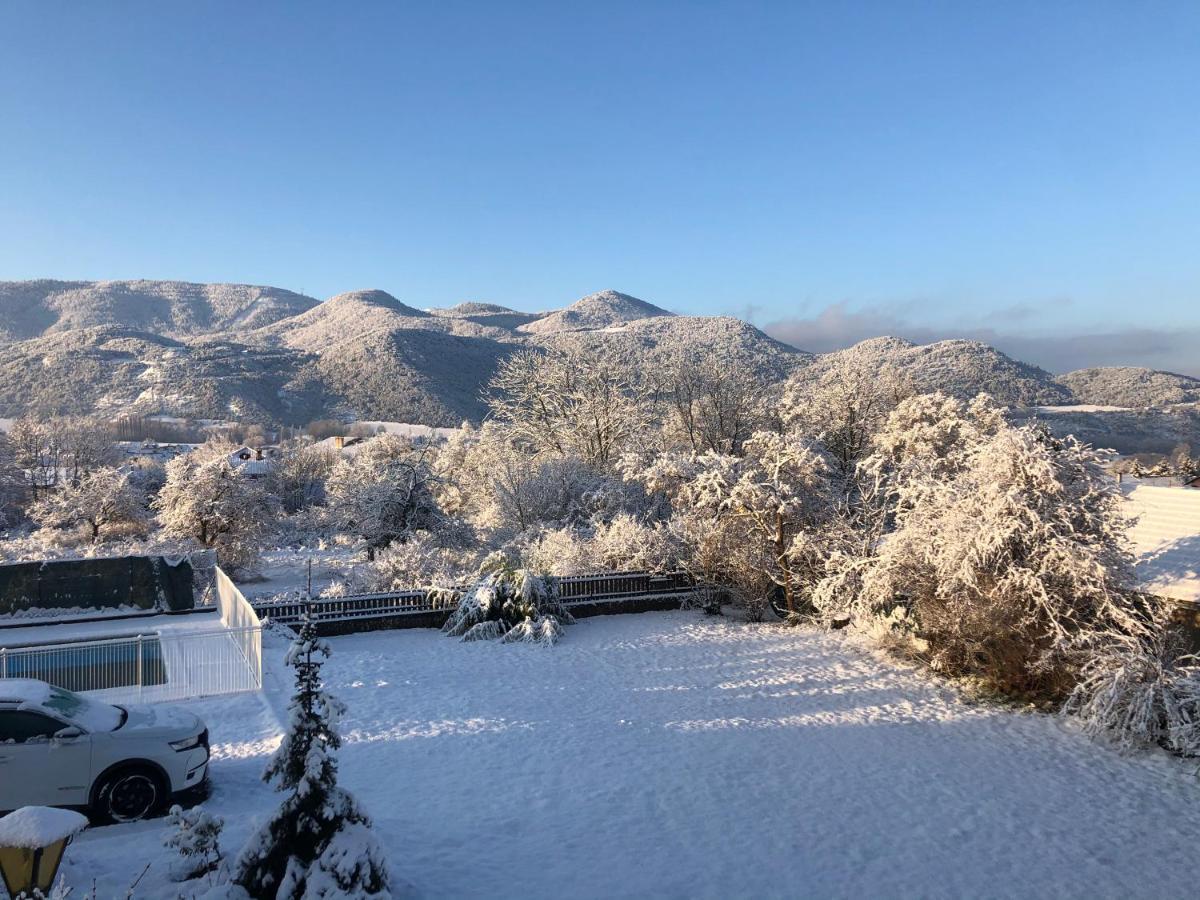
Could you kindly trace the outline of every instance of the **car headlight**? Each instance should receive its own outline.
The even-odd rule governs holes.
[[[176,751],[182,752],[200,746],[201,741],[199,734],[182,740],[169,742],[169,746]]]

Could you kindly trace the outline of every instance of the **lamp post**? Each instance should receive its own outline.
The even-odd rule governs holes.
[[[11,898],[17,898],[30,894],[36,889],[46,895],[51,889],[66,847],[74,836],[88,826],[88,820],[82,814],[69,810],[46,807],[28,806],[17,810],[0,819],[0,873]]]

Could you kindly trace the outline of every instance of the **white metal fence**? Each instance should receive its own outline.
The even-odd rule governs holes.
[[[126,636],[0,649],[0,678],[37,678],[73,691],[87,692],[110,702],[155,702],[258,690],[262,684],[261,628],[257,615],[223,572],[217,571],[221,626],[191,626],[191,616],[166,619],[161,627]]]

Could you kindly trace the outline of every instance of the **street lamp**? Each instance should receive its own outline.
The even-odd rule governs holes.
[[[88,826],[88,820],[82,814],[69,810],[29,805],[0,818],[0,873],[11,898],[17,898],[36,889],[45,894],[50,891],[67,845],[75,835]]]

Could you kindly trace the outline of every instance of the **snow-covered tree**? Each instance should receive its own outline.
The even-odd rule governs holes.
[[[605,469],[631,445],[644,438],[653,422],[648,410],[649,389],[624,360],[567,345],[547,351],[522,350],[510,356],[501,365],[489,385],[489,403],[494,419],[508,429],[516,441],[534,452],[573,455],[599,469]]]
[[[831,537],[838,535],[838,495],[831,483],[833,471],[826,453],[804,441],[764,430],[745,441],[743,457],[709,453],[695,458],[689,467],[671,465],[672,471],[692,470],[673,491],[674,522],[691,549],[691,563],[702,578],[725,586],[755,612],[777,596],[789,615],[807,612],[812,588],[821,572]],[[669,477],[656,469],[648,478],[655,482]]]
[[[556,528],[589,520],[596,515],[610,515],[640,501],[643,495],[609,472],[601,471],[574,453],[534,453],[517,441],[509,429],[490,422],[477,431],[460,432],[438,456],[435,468],[438,475],[437,495],[444,508],[466,518],[478,528],[495,531],[501,543],[518,533],[539,528]]]
[[[221,565],[232,571],[248,566],[257,558],[264,539],[274,526],[275,501],[261,480],[243,475],[229,463],[225,446],[218,445],[201,449],[172,459],[166,466],[166,481],[152,505],[157,512],[164,534],[170,537],[189,538],[208,548],[215,549]]]
[[[744,442],[756,431],[765,426],[768,386],[745,367],[733,366],[716,356],[709,347],[673,356],[657,375],[666,406],[666,427],[669,443],[695,454],[709,452],[740,454]]]
[[[536,534],[522,550],[522,560],[528,568],[560,576],[612,571],[671,571],[684,565],[684,548],[681,535],[669,523],[648,521],[622,511],[610,520],[546,530]]]
[[[432,452],[426,444],[415,448],[406,438],[385,434],[372,439],[356,455],[339,460],[330,474],[326,486],[328,515],[334,527],[341,531],[355,534],[366,543],[369,559],[373,559],[378,550],[396,541],[403,541],[414,532],[437,527],[442,517],[431,489],[436,477],[431,466]]]
[[[36,500],[62,484],[74,484],[91,472],[116,463],[110,429],[97,420],[75,417],[40,420],[26,417],[15,420],[9,432],[7,444],[12,454],[12,462],[22,474],[32,500]]]
[[[814,379],[807,370],[801,369],[786,385],[782,406],[782,418],[790,430],[804,438],[813,441],[827,453],[835,472],[846,481],[853,479],[858,463],[870,453],[874,438],[892,410],[899,402],[913,393],[911,381],[891,368],[878,369],[843,359]]]
[[[213,872],[220,864],[222,856],[219,840],[224,826],[224,819],[209,813],[200,806],[185,811],[180,805],[173,805],[166,819],[166,824],[170,830],[164,840],[164,847],[176,851],[179,857],[170,864],[170,877],[179,882],[191,880]]]
[[[913,633],[921,653],[941,672],[979,677],[995,690],[1024,695],[1063,697],[1073,687],[1082,648],[1099,633],[1132,633],[1139,619],[1124,590],[1130,565],[1120,493],[1104,475],[1099,454],[1071,438],[1059,440],[1033,424],[1022,428],[1003,427],[966,449],[958,473],[905,481],[898,488],[897,525],[861,576],[857,594],[849,599],[850,615],[860,622],[897,615]]]
[[[549,645],[557,642],[564,628],[573,622],[573,618],[558,597],[558,587],[555,579],[518,568],[500,554],[485,562],[478,580],[463,596],[443,627],[443,633],[469,641],[498,639],[504,642],[529,642]]]
[[[381,846],[370,828],[370,821],[353,796],[338,785],[336,752],[341,742],[336,726],[345,706],[322,688],[321,665],[330,654],[329,645],[317,637],[315,623],[306,617],[286,658],[287,664],[295,670],[296,690],[290,704],[288,728],[263,777],[286,796],[280,806],[243,848],[235,864],[232,881],[253,897],[270,897],[279,900],[333,900],[337,898],[389,898],[387,869]]]
[[[280,501],[285,512],[293,513],[324,502],[326,483],[337,462],[337,456],[325,449],[302,443],[292,443],[281,448],[270,469],[269,488]]]
[[[45,496],[29,509],[30,518],[47,533],[60,532],[69,539],[80,538],[94,544],[119,534],[127,535],[144,532],[149,516],[144,496],[127,473],[112,468],[96,470],[81,477],[75,484],[67,485]]]

